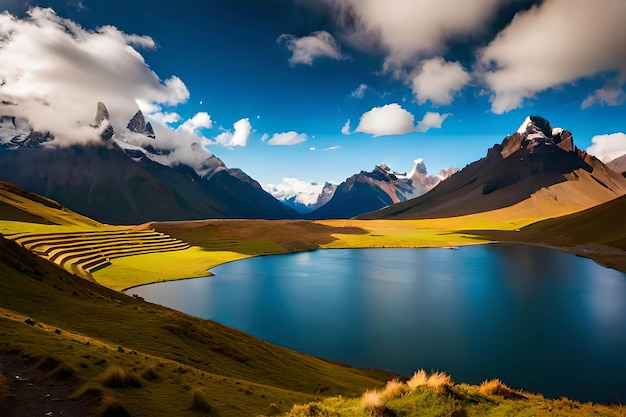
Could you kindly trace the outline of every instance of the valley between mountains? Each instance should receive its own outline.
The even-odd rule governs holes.
[[[26,131],[18,122],[4,123],[2,132],[15,131],[11,141],[4,141],[0,153],[1,178],[8,181],[0,184],[0,294],[2,301],[0,308],[0,411],[7,416],[31,415],[20,405],[28,390],[35,390],[34,411],[53,409],[66,414],[74,410],[96,416],[209,415],[232,416],[255,415],[581,415],[625,416],[622,406],[583,404],[567,399],[554,400],[512,388],[495,379],[478,386],[454,383],[446,374],[418,372],[410,379],[382,371],[353,368],[272,345],[212,321],[202,320],[126,295],[119,291],[147,283],[204,276],[211,267],[246,257],[333,248],[432,247],[450,248],[494,242],[513,242],[549,246],[591,258],[604,265],[626,272],[626,232],[622,218],[626,203],[626,177],[575,147],[571,132],[552,127],[547,120],[535,116],[527,118],[517,131],[489,150],[487,156],[442,180],[425,194],[353,218],[334,209],[328,219],[308,220],[273,198],[242,172],[226,168],[214,155],[194,165],[166,165],[167,152],[150,145],[154,135],[139,112],[129,124],[125,142],[106,126],[108,110],[99,104],[95,128],[102,130],[100,143],[84,147],[55,147],[48,136]],[[427,176],[424,169],[401,175],[379,167],[378,175],[361,175],[336,188],[336,205],[365,201],[390,190],[389,179],[404,186]],[[46,395],[51,385],[62,386],[67,393],[53,402]],[[23,174],[25,164],[38,167],[43,183]]]

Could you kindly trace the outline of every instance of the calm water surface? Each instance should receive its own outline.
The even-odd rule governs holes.
[[[510,385],[554,397],[566,396],[585,401],[626,402],[626,275],[600,266],[590,260],[544,248],[512,245],[483,245],[458,249],[362,249],[330,250],[254,258],[223,265],[213,269],[214,277],[155,284],[133,289],[129,292],[199,317],[215,320],[276,344],[357,366],[386,369],[409,376],[419,368],[444,370],[457,381],[478,383],[488,378],[500,378]]]

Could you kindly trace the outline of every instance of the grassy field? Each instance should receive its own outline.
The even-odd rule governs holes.
[[[480,234],[480,229],[511,231],[534,222],[536,218],[518,218],[509,216],[507,212],[498,212],[444,219],[411,221],[385,220],[270,221],[260,220],[216,220],[182,223],[154,223],[149,226],[156,230],[191,244],[192,248],[186,250],[155,255],[142,255],[111,260],[113,264],[94,273],[94,278],[103,285],[118,290],[148,283],[209,275],[208,270],[220,264],[254,256],[320,249],[341,248],[360,248],[393,247],[413,248],[426,247],[450,247],[486,243],[493,240]],[[473,233],[462,232],[470,229],[475,229]]]
[[[268,344],[245,334],[214,322],[199,319],[116,292],[70,274],[24,250],[8,240],[0,239],[0,365],[3,358],[25,362],[49,378],[61,380],[73,386],[73,396],[93,396],[93,408],[99,414],[116,404],[121,405],[131,416],[179,416],[192,411],[194,391],[201,390],[216,416],[261,415],[272,404],[285,413],[296,402],[310,401],[323,395],[356,395],[365,388],[379,385],[391,376],[385,372],[361,370],[326,361]]]
[[[622,407],[612,407],[589,404],[583,404],[564,398],[555,400],[547,399],[542,396],[513,389],[497,379],[485,381],[480,385],[455,384],[446,373],[434,372],[429,375],[423,370],[419,370],[408,381],[390,380],[384,388],[368,390],[360,396],[351,398],[341,397],[332,397],[324,400],[294,406],[286,415],[290,417],[324,416],[351,417],[384,416],[415,416],[426,417],[449,416],[481,417],[486,416],[500,417],[509,416],[533,416],[537,417],[558,416],[583,417],[591,416],[622,417],[626,415],[626,409]]]
[[[623,260],[624,234],[618,230],[587,226],[589,221],[582,213],[570,216],[564,226],[559,219],[550,219],[529,208],[508,209],[457,218],[411,221],[353,220],[305,221],[219,220],[182,223],[157,223],[129,228],[103,225],[69,211],[45,199],[22,193],[13,194],[0,186],[0,233],[10,239],[0,239],[0,415],[9,412],[20,386],[8,377],[7,364],[23,364],[44,382],[30,385],[44,398],[46,384],[67,385],[70,399],[60,398],[60,404],[77,400],[97,416],[154,416],[204,415],[227,416],[267,415],[306,416],[512,416],[626,416],[623,407],[582,404],[565,399],[551,400],[532,394],[516,391],[494,381],[478,386],[455,384],[441,376],[443,384],[411,382],[388,382],[396,376],[380,371],[356,369],[274,346],[214,322],[202,320],[122,294],[118,290],[153,282],[203,276],[214,266],[246,257],[330,248],[391,247],[450,247],[502,240],[536,243],[560,245],[567,249],[583,240],[618,251],[614,256]],[[73,275],[10,241],[30,242],[24,246],[59,254],[83,238],[92,249],[108,245],[94,235],[135,233],[146,234],[150,242],[163,240],[159,232],[192,245],[188,249],[111,258],[109,265],[92,272],[96,282]],[[615,202],[604,215],[620,220],[623,206]],[[118,237],[113,244],[125,248],[133,245]],[[550,240],[552,229],[559,231],[560,240]],[[136,241],[137,248],[150,243]]]

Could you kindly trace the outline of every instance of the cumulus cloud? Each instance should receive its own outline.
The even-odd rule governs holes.
[[[303,133],[298,133],[294,131],[288,131],[290,132],[278,133],[274,134],[268,141],[269,145],[286,146],[295,145],[304,142],[308,139],[307,135]]]
[[[175,123],[181,120],[181,116],[177,113],[173,112],[164,112],[158,111],[153,113],[146,111],[152,118],[162,124],[170,124]]]
[[[601,105],[616,106],[623,104],[626,100],[626,94],[624,91],[622,84],[616,81],[609,81],[601,88],[596,90],[585,99],[581,105],[582,110],[597,104]]]
[[[226,147],[243,147],[247,146],[252,127],[248,118],[244,118],[234,123],[233,130],[220,133],[214,140],[208,143]]]
[[[315,204],[319,195],[323,188],[323,184],[308,182],[300,180],[296,178],[291,178],[287,177],[282,179],[283,182],[279,184],[266,184],[263,188],[269,193],[279,200],[287,200],[296,196],[296,201],[302,204],[309,205]]]
[[[192,118],[187,120],[178,127],[178,129],[182,129],[191,132],[195,132],[200,129],[205,128],[209,129],[213,126],[211,118],[209,114],[205,112],[200,112],[195,114]]]
[[[318,58],[324,57],[337,60],[345,59],[345,57],[341,52],[339,45],[330,33],[322,30],[311,33],[310,35],[298,38],[289,34],[283,34],[276,41],[280,43],[285,42],[287,49],[293,53],[288,62],[292,65],[300,64],[312,65],[314,60]]]
[[[443,122],[450,114],[442,114],[435,112],[427,112],[422,119],[416,126],[414,116],[395,102],[381,107],[375,107],[361,116],[359,124],[355,130],[357,132],[370,134],[375,137],[407,134],[413,132],[425,132],[432,128],[441,128]]]
[[[619,71],[626,74],[626,25],[626,3],[622,0],[604,0],[600,3],[587,0],[547,0],[527,11],[519,12],[507,27],[480,52],[482,78],[492,92],[492,112],[499,114],[518,108],[528,99],[545,90],[586,77],[609,71]]]
[[[401,135],[415,131],[414,120],[414,116],[409,112],[396,103],[392,103],[379,107],[375,107],[363,114],[355,131],[358,132],[370,134],[375,137],[393,135]]]
[[[436,112],[427,112],[422,119],[418,124],[415,131],[421,132],[425,132],[433,128],[441,128],[442,124],[447,117],[451,115],[450,113],[445,114],[441,114]]]
[[[619,132],[614,134],[597,135],[592,138],[592,145],[586,149],[586,152],[595,156],[599,159],[606,163],[623,155],[626,154],[626,134]]]
[[[440,57],[436,57],[428,60],[423,61],[421,67],[412,74],[411,79],[411,84],[412,90],[416,97],[418,103],[423,104],[428,101],[438,105],[448,105],[452,103],[454,94],[460,91],[471,79],[470,75],[462,66],[459,62],[449,62]]]
[[[128,143],[143,147],[150,145],[154,148],[167,151],[160,155],[151,155],[150,157],[157,162],[166,165],[173,166],[181,163],[189,166],[193,168],[201,175],[204,162],[213,155],[206,147],[210,144],[209,140],[197,132],[186,129],[175,129],[162,123],[148,115],[147,120],[151,122],[155,133],[155,138],[150,138],[144,135],[127,132],[123,133],[118,133],[118,138]]]
[[[392,69],[406,65],[413,65],[425,57],[440,53],[445,49],[446,43],[453,37],[466,35],[478,30],[483,30],[484,26],[495,14],[502,2],[501,0],[422,0],[418,1],[396,0],[335,0],[334,15],[351,42],[362,48],[381,48],[386,52],[385,68]]]
[[[125,33],[112,26],[105,26],[92,31],[83,28],[71,21],[58,17],[52,9],[32,8],[25,19],[20,19],[7,13],[0,14],[0,62],[11,64],[0,65],[0,99],[17,105],[0,105],[0,113],[28,118],[34,129],[53,132],[58,143],[77,143],[99,139],[93,130],[88,128],[94,121],[96,102],[101,101],[107,105],[113,127],[119,131],[124,129],[129,119],[136,113],[139,102],[148,104],[152,111],[163,106],[173,106],[188,100],[189,93],[184,83],[176,75],[162,81],[146,64],[142,56],[134,47],[154,48],[155,42],[149,37]]]
[[[356,89],[351,92],[350,96],[356,98],[361,99],[363,98],[368,87],[366,84],[360,84]]]

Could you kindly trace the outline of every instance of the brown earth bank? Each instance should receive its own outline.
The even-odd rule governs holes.
[[[21,357],[16,354],[1,354],[0,359],[0,373],[4,378],[4,391],[0,396],[0,413],[4,417],[64,416],[90,416],[92,411],[97,405],[97,399],[90,396],[83,396],[76,398],[67,398],[79,387],[75,380],[45,376],[47,372],[33,367],[36,361],[26,356]]]

